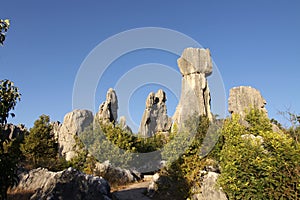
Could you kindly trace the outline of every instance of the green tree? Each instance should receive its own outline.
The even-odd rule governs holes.
[[[9,112],[15,108],[17,101],[19,101],[21,96],[17,87],[15,87],[13,82],[9,80],[0,80],[0,191],[0,199],[7,199],[7,192],[8,188],[13,186],[17,184],[18,180],[17,171],[17,163],[18,159],[15,157],[13,152],[15,145],[12,145],[12,141],[14,144],[15,142],[10,140],[2,131],[3,126],[7,123],[7,120],[10,114],[14,118],[14,114]],[[1,26],[1,32],[2,30],[2,25]],[[2,19],[1,22],[2,23]]]
[[[10,112],[12,109],[13,111],[17,103],[17,101],[20,101],[21,97],[18,87],[14,86],[14,84],[12,81],[8,80],[0,80],[0,124],[2,125],[7,123],[7,120],[9,116],[9,115],[14,118],[15,114]]]
[[[0,19],[0,43],[2,46],[6,36],[6,34],[5,34],[8,30],[10,25],[10,21],[9,19],[5,19],[5,20]]]
[[[79,136],[80,141],[81,141],[89,152],[91,154],[100,162],[105,162],[103,161],[109,160],[113,165],[118,166],[124,168],[128,167],[129,163],[132,159],[129,152],[137,150],[134,146],[135,140],[133,135],[123,130],[119,126],[115,126],[112,124],[107,124],[95,121],[95,122],[84,130]]]
[[[38,120],[35,121],[33,128],[30,129],[29,134],[25,136],[24,142],[21,146],[21,150],[27,159],[27,160],[32,161],[33,167],[43,167],[52,168],[53,164],[56,163],[57,158],[58,154],[58,145],[56,141],[52,132],[52,125],[50,124],[50,120],[49,116],[45,115],[41,115]]]

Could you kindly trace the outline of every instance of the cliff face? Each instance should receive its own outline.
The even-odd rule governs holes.
[[[56,127],[56,133],[58,141],[60,152],[61,155],[64,156],[67,161],[71,160],[73,157],[77,156],[76,151],[76,142],[74,137],[79,135],[82,131],[92,123],[94,118],[92,112],[87,110],[74,110],[71,112],[66,114],[64,118],[63,124],[59,127]]]
[[[235,87],[230,90],[230,92],[228,102],[228,110],[231,114],[235,113],[240,114],[242,118],[244,118],[248,109],[251,108],[256,108],[263,111],[267,115],[267,111],[265,107],[266,103],[266,101],[258,90],[249,86],[238,86],[240,87]]]
[[[196,115],[198,116],[203,115],[207,116],[210,119],[212,119],[210,108],[210,92],[207,81],[206,77],[212,73],[212,62],[209,49],[192,48],[188,48],[183,51],[182,56],[178,60],[178,66],[182,75],[182,87],[180,100],[175,113],[173,117],[174,123],[181,127],[189,117]]]

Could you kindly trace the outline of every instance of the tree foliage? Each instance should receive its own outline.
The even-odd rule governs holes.
[[[218,163],[215,160],[219,152],[213,148],[208,148],[208,146],[217,144],[216,137],[218,137],[218,131],[220,123],[215,120],[211,123],[206,116],[191,116],[184,124],[186,126],[178,130],[176,126],[173,129],[168,142],[165,146],[162,155],[163,159],[167,160],[167,167],[161,171],[162,176],[166,173],[170,178],[170,181],[175,183],[166,191],[172,190],[172,187],[179,191],[173,198],[178,199],[185,199],[196,193],[200,193],[201,183],[201,175],[200,171],[205,169],[203,168],[208,165],[216,167]],[[164,189],[159,187],[159,193],[164,193]],[[211,140],[212,144],[206,143],[206,140]],[[206,152],[204,157],[202,152]],[[218,149],[221,148],[217,145]],[[213,126],[211,130],[209,129]]]
[[[0,19],[0,44],[3,45],[4,40],[5,42],[6,35],[5,33],[7,32],[10,26],[10,21],[9,19],[5,19],[5,20]]]
[[[15,110],[14,109],[17,103],[17,101],[20,101],[21,95],[19,92],[19,91],[18,87],[14,86],[14,84],[12,81],[8,80],[0,80],[0,124],[6,124],[9,116],[10,114],[13,118],[15,116],[14,113],[10,113],[11,110]]]
[[[33,128],[30,129],[29,134],[25,136],[24,142],[21,146],[21,150],[26,157],[28,161],[32,162],[33,167],[44,167],[51,168],[56,162],[58,155],[58,145],[54,137],[52,130],[52,125],[50,124],[50,120],[49,116],[45,115],[41,115],[38,120],[35,121]]]
[[[103,162],[109,160],[112,165],[127,168],[134,163],[135,166],[139,165],[138,161],[139,161],[137,153],[143,153],[152,152],[160,149],[166,141],[166,137],[164,134],[158,133],[154,136],[150,138],[142,138],[127,131],[122,129],[118,124],[115,125],[111,123],[103,123],[100,121],[96,121],[84,130],[79,136],[80,140],[82,141],[89,153],[95,157],[99,162]]]
[[[12,141],[8,138],[2,132],[3,127],[7,122],[9,116],[10,114],[13,118],[14,114],[9,112],[14,109],[18,100],[20,100],[21,95],[18,88],[14,86],[13,82],[9,80],[0,80],[0,187],[1,191],[0,195],[0,199],[7,199],[7,192],[8,188],[13,186],[18,183],[17,171],[17,167],[18,157],[16,156],[18,148],[18,140],[16,139]],[[1,33],[2,31],[2,25],[1,26]],[[2,23],[2,19],[1,22]]]
[[[300,159],[300,152],[299,145],[295,145],[292,138],[285,134],[273,132],[270,128],[270,122],[264,114],[258,110],[251,110],[245,119],[249,123],[245,126],[241,121],[239,115],[232,115],[231,119],[226,120],[222,131],[225,141],[221,154],[221,161],[220,163],[222,171],[219,180],[221,186],[230,199],[300,199],[300,169],[299,165]]]

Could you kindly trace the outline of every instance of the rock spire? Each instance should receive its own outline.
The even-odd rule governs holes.
[[[172,122],[171,118],[169,118],[167,114],[166,100],[166,95],[164,91],[160,89],[156,92],[158,93],[151,92],[148,96],[146,102],[146,106],[141,122],[139,130],[139,133],[144,137],[150,137],[154,135],[155,133],[160,132],[165,132],[170,130]]]
[[[173,117],[174,122],[180,127],[192,116],[198,115],[196,116],[206,115],[210,119],[212,119],[212,115],[210,109],[210,92],[207,81],[206,77],[212,73],[212,62],[210,53],[209,49],[197,48],[186,48],[183,52],[181,57],[177,60],[180,71],[182,75],[182,87],[180,100],[175,113]]]

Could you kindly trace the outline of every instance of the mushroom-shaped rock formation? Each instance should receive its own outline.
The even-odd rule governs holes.
[[[212,73],[212,62],[210,53],[209,49],[197,48],[186,48],[183,52],[181,57],[177,60],[180,71],[182,75],[182,87],[180,100],[175,113],[173,117],[174,122],[180,127],[191,117],[196,115],[197,116],[205,115],[210,119],[212,119],[212,115],[210,109],[210,92],[207,81],[206,77]]]

